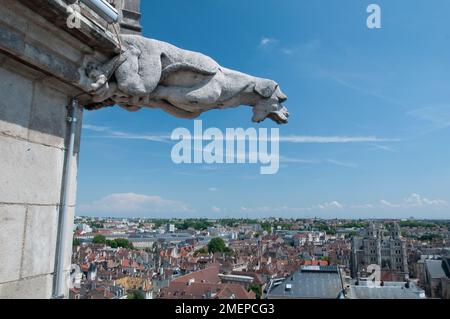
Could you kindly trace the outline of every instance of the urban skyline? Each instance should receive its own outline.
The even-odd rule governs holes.
[[[317,219],[283,220],[275,218],[260,220],[213,219],[180,220],[89,218],[77,217],[74,224],[73,263],[79,271],[72,272],[70,295],[72,299],[235,299],[388,299],[403,299],[450,298],[450,261],[447,247],[450,236],[450,221],[440,222],[409,220],[405,221],[321,220]]]

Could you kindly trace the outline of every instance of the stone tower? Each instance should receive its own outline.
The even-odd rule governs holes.
[[[401,237],[400,226],[395,222],[389,230],[380,225],[371,222],[362,232],[360,236],[353,237],[352,242],[352,261],[351,269],[352,277],[356,277],[358,273],[371,264],[379,265],[384,273],[389,274],[389,279],[402,281],[408,277],[408,270],[406,246],[405,240]]]

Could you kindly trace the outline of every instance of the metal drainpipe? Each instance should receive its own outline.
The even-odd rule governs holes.
[[[66,152],[63,180],[62,183],[62,198],[59,217],[58,240],[58,244],[56,256],[55,275],[53,294],[53,299],[64,299],[69,297],[66,295],[67,281],[64,275],[65,262],[64,261],[67,244],[68,218],[70,202],[69,204],[70,187],[73,174],[72,166],[73,167],[75,140],[78,126],[79,116],[79,105],[78,101],[75,97],[71,102],[69,109],[67,120],[70,131],[69,143]]]

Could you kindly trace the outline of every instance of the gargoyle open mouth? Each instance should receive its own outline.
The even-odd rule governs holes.
[[[288,123],[288,119],[290,115],[288,109],[285,107],[284,106],[281,110],[275,111],[268,114],[267,118],[269,118],[274,121],[278,124],[286,124]]]

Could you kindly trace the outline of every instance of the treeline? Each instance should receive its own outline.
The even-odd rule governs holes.
[[[367,222],[357,221],[351,221],[353,222],[349,222],[342,225],[339,227],[346,228],[362,228],[366,227],[368,223]]]
[[[200,231],[206,230],[208,228],[214,226],[214,224],[205,219],[202,219],[198,220],[186,220],[180,223],[175,223],[175,227],[178,229],[183,230],[190,229],[188,228],[194,229]]]
[[[218,237],[211,239],[211,240],[206,247],[201,248],[195,251],[194,255],[197,256],[200,254],[215,253],[221,253],[232,254],[233,250],[231,248],[227,247],[223,239]]]
[[[103,244],[108,246],[112,248],[117,248],[134,249],[134,247],[132,243],[128,240],[124,238],[119,238],[112,240],[107,240],[105,236],[101,235],[96,235],[93,239],[92,243],[95,244]]]
[[[436,224],[430,222],[416,221],[402,221],[398,224],[402,227],[417,228],[433,228],[437,226]]]
[[[211,227],[215,225],[207,219],[188,219],[184,220],[174,219],[155,219],[153,220],[149,220],[150,223],[153,223],[155,228],[158,228],[168,224],[174,224],[177,229],[184,230],[191,228],[200,231],[205,230],[209,227]]]

